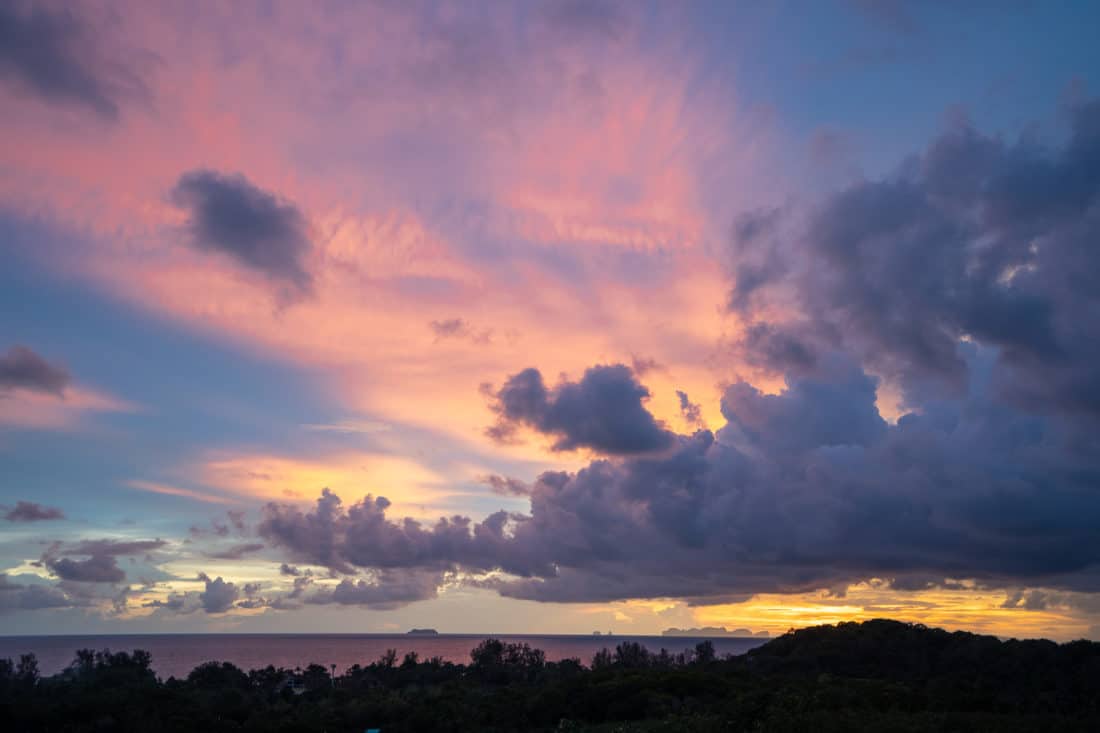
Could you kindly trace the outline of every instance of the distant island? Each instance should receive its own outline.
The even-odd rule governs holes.
[[[754,632],[745,628],[740,628],[728,630],[724,627],[709,627],[680,629],[675,627],[664,630],[661,636],[670,637],[688,637],[697,638],[720,637],[753,637],[766,638],[770,636],[767,631]]]
[[[422,629],[418,628],[415,628],[408,631],[406,635],[419,636],[434,636],[440,634],[437,630],[430,628],[426,628]]]

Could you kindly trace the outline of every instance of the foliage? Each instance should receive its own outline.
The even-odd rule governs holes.
[[[246,672],[226,662],[205,662],[183,679],[157,680],[148,653],[81,650],[66,671],[41,678],[34,657],[0,661],[0,717],[8,731],[285,731],[361,731],[372,726],[386,731],[510,731],[514,730],[628,732],[687,731],[961,731],[1100,731],[1100,644],[1082,641],[1061,645],[1046,641],[1001,641],[996,638],[881,620],[795,630],[742,656],[719,659],[706,641],[687,653],[653,652],[631,641],[597,654],[587,669],[575,658],[549,663],[541,650],[488,638],[472,650],[467,666],[408,654],[399,664],[391,649],[377,661],[354,666],[335,678],[320,664],[294,670],[269,667]]]

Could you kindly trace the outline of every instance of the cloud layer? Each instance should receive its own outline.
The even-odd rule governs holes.
[[[733,307],[752,322],[740,344],[753,362],[785,375],[784,389],[771,395],[742,380],[728,385],[720,402],[725,426],[689,436],[669,433],[644,406],[650,393],[624,365],[591,367],[580,380],[548,388],[538,369],[521,370],[490,395],[499,420],[489,435],[507,440],[521,427],[553,437],[555,451],[584,448],[610,456],[575,472],[544,472],[530,489],[530,514],[495,513],[481,522],[453,516],[431,526],[387,518],[388,501],[377,497],[345,508],[328,492],[312,512],[271,504],[260,532],[299,558],[344,572],[368,569],[464,573],[508,596],[548,601],[584,601],[663,597],[714,599],[835,587],[875,577],[902,589],[948,586],[961,577],[988,587],[1038,586],[1084,592],[1100,591],[1100,439],[1096,364],[1100,299],[1096,253],[1100,151],[1100,104],[1074,108],[1069,139],[1058,151],[984,137],[965,124],[953,129],[887,180],[860,182],[826,199],[810,212],[774,211],[743,220],[737,230]],[[903,414],[892,424],[879,411],[883,381],[900,388]],[[690,423],[699,419],[684,392],[679,399]]]
[[[507,595],[546,601],[589,601],[652,597],[726,598],[738,594],[806,591],[871,578],[890,578],[901,588],[941,584],[948,578],[971,578],[996,588],[1031,583],[1084,591],[1096,591],[1100,558],[1100,499],[1089,477],[1097,470],[1095,440],[1065,433],[1058,424],[990,401],[981,383],[963,399],[933,403],[891,425],[875,409],[875,381],[850,362],[839,360],[820,377],[790,378],[785,391],[769,396],[744,383],[731,385],[722,402],[727,424],[718,431],[678,437],[669,455],[594,462],[577,473],[545,472],[532,487],[530,515],[497,513],[480,522],[453,516],[430,526],[386,518],[387,500],[370,498],[344,509],[336,495],[325,493],[310,513],[288,505],[270,504],[259,532],[298,559],[342,572],[385,568],[393,579],[397,570],[507,574],[483,582]],[[973,347],[964,356],[976,372],[992,357]]]

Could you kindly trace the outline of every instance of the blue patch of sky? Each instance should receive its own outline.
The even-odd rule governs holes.
[[[700,9],[698,29],[711,73],[729,75],[742,102],[772,110],[771,119],[793,143],[787,165],[806,167],[806,144],[818,130],[831,130],[850,137],[855,161],[866,175],[875,176],[892,169],[906,156],[923,148],[953,114],[961,111],[981,129],[1014,137],[1034,123],[1054,118],[1076,84],[1100,94],[1100,49],[1094,30],[1100,26],[1100,3],[1083,0],[1064,2],[879,2],[883,12],[867,11],[872,2],[804,0],[787,0],[775,3],[708,3]]]

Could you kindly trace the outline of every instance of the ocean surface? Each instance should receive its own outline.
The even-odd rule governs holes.
[[[228,661],[245,670],[271,665],[293,669],[315,663],[326,666],[335,665],[338,673],[357,663],[363,665],[376,660],[389,648],[396,649],[400,659],[408,651],[416,651],[422,660],[435,656],[457,663],[469,663],[469,651],[490,634],[441,634],[437,636],[413,636],[401,634],[169,634],[163,635],[20,636],[0,636],[0,658],[17,659],[21,654],[35,653],[42,675],[54,674],[68,666],[78,649],[109,649],[114,652],[141,649],[151,653],[153,667],[160,677],[185,677],[193,668],[206,661]],[[624,641],[637,641],[655,653],[663,648],[674,654],[691,648],[704,638],[648,636],[536,635],[495,635],[500,640],[515,643],[526,643],[545,652],[549,662],[575,656],[587,665],[598,650],[605,647],[612,649]],[[718,656],[743,653],[766,642],[767,638],[711,637]]]

